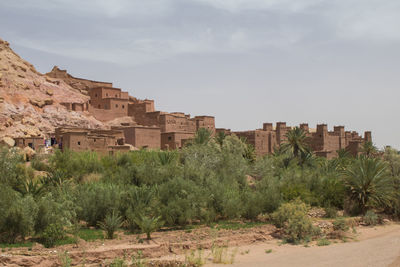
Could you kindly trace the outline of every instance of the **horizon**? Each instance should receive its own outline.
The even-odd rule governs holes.
[[[396,29],[400,26],[400,18],[395,17],[400,9],[400,4],[394,1],[331,1],[313,0],[291,1],[223,1],[193,0],[184,2],[177,0],[150,0],[144,4],[138,1],[87,1],[78,9],[79,1],[58,1],[40,0],[37,5],[27,1],[16,2],[7,0],[0,3],[0,22],[4,27],[1,38],[9,42],[12,49],[24,59],[30,62],[42,73],[49,72],[55,64],[75,77],[109,82],[136,97],[154,99],[157,110],[215,116],[217,128],[227,128],[237,131],[260,129],[263,123],[283,121],[290,127],[305,122],[313,129],[317,124],[326,123],[331,131],[335,125],[344,125],[346,130],[356,131],[363,135],[365,131],[372,131],[372,140],[380,148],[388,145],[400,149],[400,125],[395,123],[400,110],[398,106],[400,77],[396,71],[400,66],[400,53],[396,46],[400,41],[400,35]]]

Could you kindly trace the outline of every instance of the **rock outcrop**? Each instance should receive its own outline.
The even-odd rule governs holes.
[[[80,127],[99,128],[105,126],[95,119],[87,112],[82,112],[68,111],[61,103],[67,100],[74,103],[86,103],[89,99],[86,91],[82,94],[81,89],[72,87],[62,79],[56,77],[52,77],[39,73],[32,64],[24,60],[11,49],[9,43],[0,39],[0,141],[4,136],[15,137],[42,135],[54,131],[55,127],[64,125]]]

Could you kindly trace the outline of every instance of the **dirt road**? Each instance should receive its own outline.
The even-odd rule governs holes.
[[[287,244],[279,246],[276,241],[271,241],[261,245],[253,245],[240,247],[237,255],[234,264],[229,266],[245,267],[284,266],[309,267],[311,266],[316,267],[320,266],[327,267],[331,266],[350,267],[365,267],[369,266],[374,267],[386,266],[395,267],[400,267],[400,225],[396,224],[375,228],[365,228],[360,230],[357,242],[340,243],[332,244],[328,246],[315,246],[309,247],[289,245]],[[266,253],[268,249],[272,249],[272,253]],[[210,264],[209,266],[222,266],[220,265]]]

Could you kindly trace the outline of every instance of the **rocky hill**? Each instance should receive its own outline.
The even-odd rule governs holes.
[[[43,134],[54,131],[55,127],[63,125],[82,127],[97,128],[105,126],[92,117],[89,113],[81,112],[69,111],[59,103],[67,101],[77,103],[83,103],[88,101],[88,97],[85,88],[73,87],[67,83],[62,78],[52,77],[39,73],[32,64],[24,60],[19,56],[10,48],[9,43],[0,39],[0,138],[7,136],[14,137],[43,135]]]

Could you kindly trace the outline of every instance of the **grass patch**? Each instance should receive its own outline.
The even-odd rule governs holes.
[[[317,246],[327,246],[331,244],[331,241],[327,240],[329,239],[323,238],[321,240],[320,238],[317,242]]]
[[[32,242],[26,242],[22,243],[16,243],[12,244],[0,243],[0,248],[17,248],[26,247],[31,248],[36,243]]]
[[[237,251],[237,248],[233,249],[230,253],[227,245],[220,246],[215,244],[214,244],[211,249],[212,261],[213,263],[222,264],[233,264],[234,262]]]
[[[268,254],[272,253],[272,249],[269,249],[265,250],[265,253]]]
[[[92,241],[104,239],[103,231],[99,229],[90,229],[86,228],[84,229],[80,229],[78,233],[78,237],[86,241]]]

